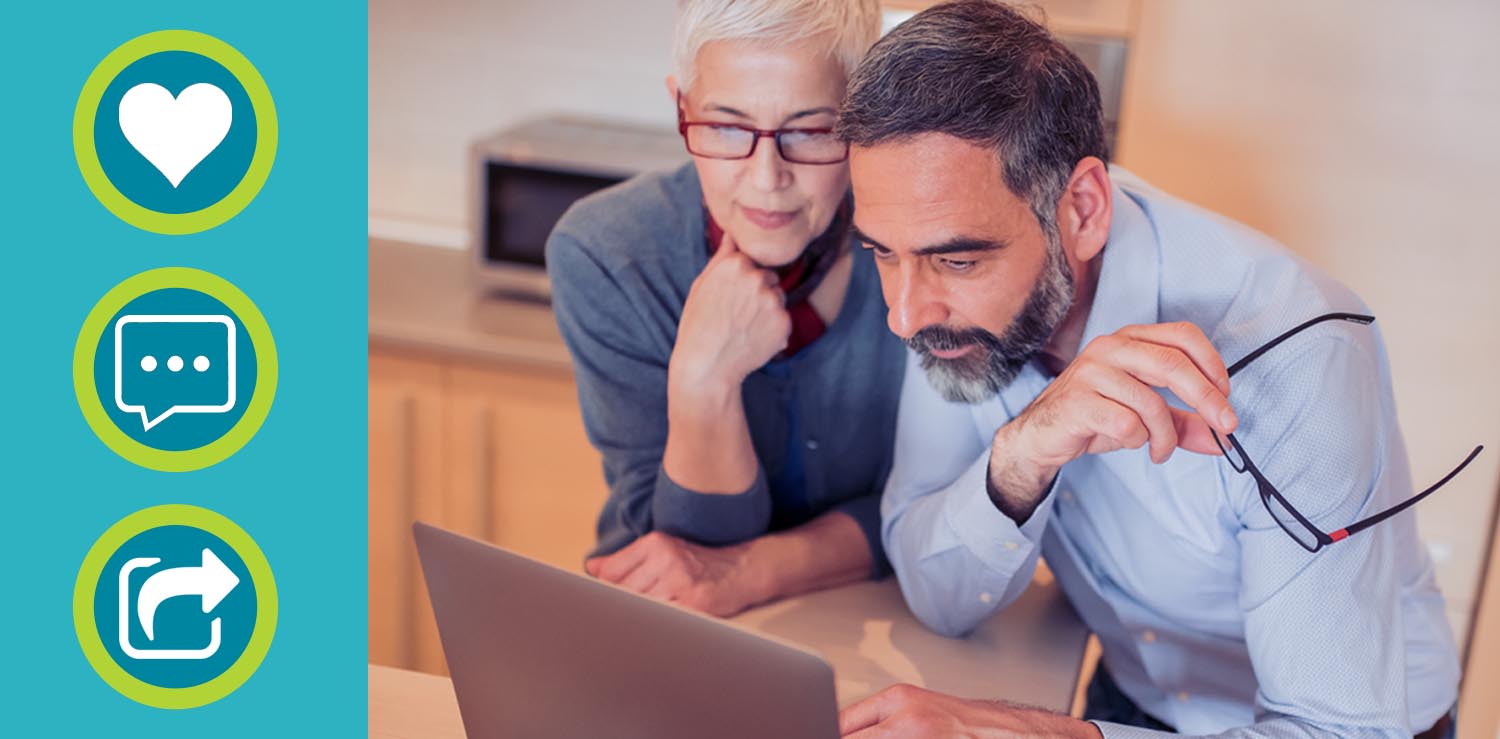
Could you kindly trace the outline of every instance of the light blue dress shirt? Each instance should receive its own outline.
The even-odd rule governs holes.
[[[949,403],[935,392],[911,354],[901,394],[894,464],[882,502],[882,535],[906,599],[916,616],[938,633],[961,636],[1022,594],[1042,555],[1082,618],[1101,640],[1104,661],[1118,684],[1144,711],[1188,734],[1234,737],[1408,737],[1433,725],[1456,701],[1459,670],[1456,649],[1430,562],[1411,511],[1310,555],[1272,521],[1250,476],[1235,473],[1224,459],[1178,450],[1165,464],[1152,464],[1145,448],[1082,457],[1066,465],[1034,514],[1020,528],[989,501],[985,481],[993,433],[1028,405],[1051,380],[1035,361],[998,397],[979,405]],[[1189,321],[1203,330],[1228,364],[1304,320],[1332,311],[1369,312],[1355,295],[1261,234],[1165,195],[1114,167],[1114,216],[1083,344],[1128,325]],[[1372,326],[1330,321],[1300,333],[1236,373],[1229,398],[1241,421],[1236,436],[1269,480],[1320,529],[1334,530],[1413,495],[1413,484],[1393,402],[1388,362],[1377,322]],[[1158,736],[1157,732],[1099,722],[1105,737]],[[1168,391],[1160,391],[1172,406],[1187,407]]]

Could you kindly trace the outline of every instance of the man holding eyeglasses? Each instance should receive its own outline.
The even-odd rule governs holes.
[[[1084,720],[898,685],[844,711],[840,726],[851,738],[978,736],[1144,737],[1170,733],[1240,737],[1435,737],[1451,736],[1459,675],[1456,651],[1429,559],[1411,515],[1395,515],[1435,487],[1414,497],[1382,340],[1357,296],[1260,235],[1162,194],[1122,170],[1109,168],[1097,87],[1084,65],[1037,24],[997,3],[967,0],[925,10],[878,42],[853,76],[837,128],[851,146],[855,234],[876,258],[892,328],[911,348],[899,407],[895,457],[882,506],[885,547],[913,613],[936,631],[960,637],[1022,593],[1041,555],[1104,649]]]

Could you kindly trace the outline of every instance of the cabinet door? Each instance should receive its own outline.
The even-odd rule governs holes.
[[[563,372],[533,370],[517,366],[454,365],[450,368],[446,431],[448,460],[448,521],[461,531],[538,560],[573,571],[581,571],[583,558],[594,542],[594,523],[606,496],[599,456],[586,440],[571,374]]]
[[[442,423],[443,371],[438,362],[373,351],[369,355],[368,412],[368,659],[373,663],[444,674],[444,662],[411,533],[411,523],[416,520],[443,523]]]

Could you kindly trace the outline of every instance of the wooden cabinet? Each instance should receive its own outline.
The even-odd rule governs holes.
[[[369,568],[368,595],[369,659],[373,663],[444,674],[446,668],[410,532],[411,523],[419,519],[478,538],[560,567],[578,570],[593,541],[593,523],[606,495],[599,459],[585,437],[571,376],[565,372],[503,363],[483,363],[372,345],[369,358]]]

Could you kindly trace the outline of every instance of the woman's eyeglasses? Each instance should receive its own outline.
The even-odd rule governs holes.
[[[1447,483],[1473,461],[1484,447],[1478,445],[1460,465],[1430,487],[1401,503],[1332,532],[1324,532],[1302,515],[1264,476],[1246,454],[1238,439],[1232,434],[1225,435],[1228,445],[1214,432],[1214,438],[1225,458],[1236,472],[1250,474],[1257,484],[1262,502],[1278,525],[1294,540],[1309,552],[1317,552],[1322,548],[1375,525],[1409,508]],[[1367,325],[1373,322],[1374,316],[1345,313],[1330,313],[1309,320],[1277,337],[1228,367],[1228,373],[1231,377],[1251,362],[1290,337],[1312,326],[1325,321],[1340,320]]]
[[[751,158],[761,138],[772,138],[782,159],[790,163],[822,165],[839,163],[848,159],[849,145],[838,138],[833,128],[785,128],[768,130],[726,123],[687,120],[680,95],[678,99],[678,127],[690,154],[701,157],[726,160]]]

